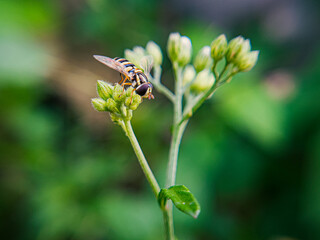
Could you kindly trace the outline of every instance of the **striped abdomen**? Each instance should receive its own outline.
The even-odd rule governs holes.
[[[127,60],[127,59],[115,57],[114,60],[119,63],[124,67],[124,70],[130,74],[132,74],[131,75],[132,87],[135,88],[140,85],[148,82],[148,80],[146,76],[141,69],[137,68],[134,64]]]

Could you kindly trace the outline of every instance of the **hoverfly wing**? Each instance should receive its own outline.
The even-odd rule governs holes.
[[[110,68],[115,70],[125,75],[126,76],[130,75],[129,74],[120,63],[111,58],[99,55],[93,55],[94,58],[100,62],[104,64]]]
[[[140,67],[144,70],[145,74],[149,74],[150,73],[153,66],[153,58],[150,56],[145,56],[141,58],[140,63]]]

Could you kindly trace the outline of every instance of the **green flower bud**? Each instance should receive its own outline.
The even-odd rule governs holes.
[[[227,62],[233,62],[233,61],[237,54],[241,51],[242,45],[244,41],[243,37],[241,36],[239,36],[231,40],[228,46],[227,52],[226,55]]]
[[[183,86],[187,85],[188,84],[195,78],[196,74],[196,72],[194,68],[191,64],[190,64],[186,66],[183,72]]]
[[[227,40],[225,35],[223,34],[222,33],[219,37],[214,40],[211,44],[211,57],[215,60],[213,61],[217,62],[222,59],[225,55],[227,51]]]
[[[197,55],[194,62],[194,66],[197,72],[199,72],[205,69],[206,68],[210,67],[211,63],[212,65],[212,60],[210,56],[210,47],[208,46],[206,46],[202,48]]]
[[[181,66],[185,66],[186,65],[190,62],[192,53],[192,46],[191,41],[188,37],[184,36],[183,35],[180,39],[180,47],[178,57],[178,62]]]
[[[129,109],[134,110],[138,107],[142,100],[141,96],[137,95],[139,94],[134,94],[134,95],[126,97],[125,102],[125,107],[126,105]]]
[[[127,97],[131,97],[134,93],[133,94],[134,90],[134,89],[131,85],[130,87],[126,89],[126,95]]]
[[[180,34],[178,33],[171,33],[169,36],[167,47],[167,49],[168,55],[171,61],[173,62],[177,61],[177,59],[180,49]]]
[[[113,99],[117,102],[119,102],[123,100],[125,98],[124,89],[121,85],[117,84],[114,87],[113,95]]]
[[[111,97],[112,97],[113,88],[114,87],[109,84],[101,80],[98,80],[97,83],[97,90],[98,94],[102,99],[106,100]]]
[[[129,60],[130,62],[135,63],[137,60],[135,55],[133,51],[129,49],[125,49],[124,54],[125,59]]]
[[[111,120],[116,123],[118,124],[122,121],[124,121],[121,119],[123,118],[118,115],[119,114],[114,113],[110,113]]]
[[[106,103],[107,105],[106,101],[102,100],[104,99],[96,98],[95,98],[91,99],[91,101],[93,106],[96,110],[101,112],[102,111],[106,111]]]
[[[134,64],[138,67],[140,68],[140,61],[145,55],[146,57],[146,52],[144,48],[140,46],[135,46],[133,49],[133,50],[126,49],[124,53],[126,59],[133,63]]]
[[[152,56],[148,55],[143,57],[140,59],[140,64],[139,64],[141,69],[146,73],[149,73],[151,71],[153,64],[154,60],[153,60]]]
[[[132,110],[135,110],[139,105],[142,101],[142,97],[140,95],[136,94],[134,94],[133,97],[132,104],[128,107]]]
[[[255,65],[257,61],[259,55],[259,51],[253,51],[246,54],[241,58],[237,59],[237,62],[235,64],[239,71],[248,71],[252,69]]]
[[[236,57],[241,57],[241,56],[250,52],[251,48],[250,40],[248,39],[246,39],[246,41],[245,39],[241,45],[240,49]]]
[[[154,64],[157,65],[161,65],[162,63],[163,58],[162,53],[160,48],[155,42],[151,41],[149,41],[146,46],[147,53],[151,55],[154,61]]]
[[[209,69],[206,69],[197,74],[197,75],[195,80],[190,87],[190,90],[198,94],[207,90],[209,90],[214,83],[215,81],[215,79],[213,75]]]
[[[107,109],[111,112],[115,112],[118,113],[120,112],[117,106],[117,103],[111,98],[110,98],[106,101],[106,105]]]

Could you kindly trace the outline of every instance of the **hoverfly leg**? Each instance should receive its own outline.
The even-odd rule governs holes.
[[[120,84],[122,83],[124,79],[122,74],[120,72],[121,80],[117,83]]]
[[[122,83],[121,86],[127,85],[129,85],[125,82],[130,79],[129,78],[128,76],[125,76],[125,78]],[[131,84],[131,83],[130,82],[130,84]]]

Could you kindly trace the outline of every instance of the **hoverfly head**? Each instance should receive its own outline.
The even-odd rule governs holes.
[[[150,99],[154,99],[154,95],[153,97],[152,92],[153,85],[149,82],[142,84],[136,88],[136,93],[141,96],[141,97]]]

